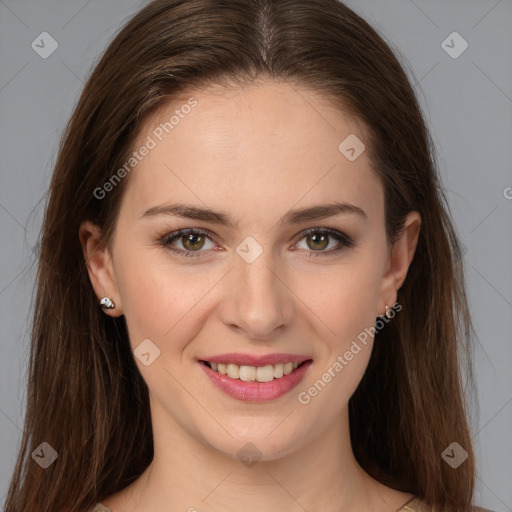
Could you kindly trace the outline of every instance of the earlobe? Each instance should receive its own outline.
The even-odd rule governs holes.
[[[111,254],[108,248],[103,244],[101,228],[90,221],[83,221],[80,226],[79,231],[79,238],[82,249],[85,262],[90,280],[98,300],[98,307],[100,307],[100,301],[107,297],[115,307],[108,308],[102,307],[106,314],[110,316],[118,316],[122,314],[121,303],[118,288],[113,269]]]

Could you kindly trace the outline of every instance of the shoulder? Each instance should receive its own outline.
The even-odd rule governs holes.
[[[423,501],[416,497],[415,497],[400,508],[395,512],[436,512],[436,508],[429,505]],[[472,507],[472,512],[495,512],[491,510],[477,506]]]
[[[97,503],[89,512],[111,512],[111,510],[102,504],[101,503]]]

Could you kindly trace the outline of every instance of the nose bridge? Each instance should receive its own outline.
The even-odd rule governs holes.
[[[273,251],[269,248],[265,248],[252,237],[247,237],[237,248],[237,256],[234,263],[234,267],[229,285],[230,290],[228,302],[223,309],[223,321],[232,326],[236,326],[245,330],[250,337],[269,337],[274,330],[290,321],[292,312],[292,298],[284,283],[284,276],[278,276],[282,267],[274,258]]]

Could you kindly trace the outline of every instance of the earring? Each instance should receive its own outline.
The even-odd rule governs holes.
[[[115,308],[115,304],[113,300],[108,297],[103,297],[100,302],[100,306],[104,309],[113,309]]]
[[[392,317],[392,310],[388,308],[387,304],[385,307],[386,309],[384,316],[385,316],[389,319],[393,318]]]

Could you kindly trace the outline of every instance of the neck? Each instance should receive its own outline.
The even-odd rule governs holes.
[[[413,495],[393,490],[372,479],[359,465],[355,459],[350,442],[348,415],[347,409],[338,420],[332,423],[308,445],[300,446],[292,452],[266,460],[243,461],[223,453],[200,441],[164,414],[153,415],[154,459],[141,477],[128,488],[104,503],[115,512],[147,511],[162,512],[171,509],[192,512],[228,512],[242,510],[249,512],[259,512],[263,510],[306,510],[310,512],[360,512],[364,510],[394,512]]]

